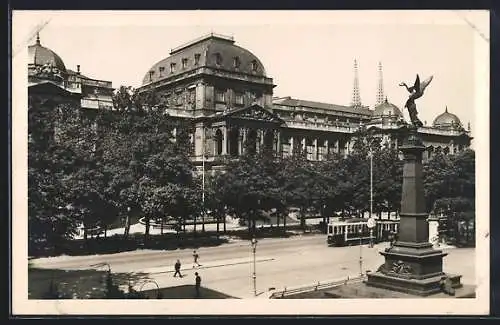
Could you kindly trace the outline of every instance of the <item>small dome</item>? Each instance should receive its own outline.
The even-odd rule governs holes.
[[[56,53],[49,49],[41,45],[39,35],[37,35],[37,39],[35,44],[28,47],[28,64],[30,65],[41,66],[48,65],[58,69],[61,73],[66,73],[66,68],[63,61]]]
[[[435,118],[433,122],[433,126],[439,128],[460,127],[461,127],[461,122],[460,120],[455,114],[449,113],[447,108],[446,106],[445,112],[439,115]]]
[[[404,117],[400,109],[395,105],[389,102],[388,103],[387,97],[384,102],[375,107],[373,114],[373,117],[390,116]]]

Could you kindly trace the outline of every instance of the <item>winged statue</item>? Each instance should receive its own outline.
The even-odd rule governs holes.
[[[425,90],[433,79],[432,75],[423,81],[421,82],[418,73],[414,84],[411,88],[404,82],[400,83],[399,86],[404,86],[410,94],[408,99],[406,102],[405,107],[408,109],[411,121],[414,126],[419,127],[423,125],[421,121],[418,118],[418,113],[416,107],[415,100],[423,96]]]

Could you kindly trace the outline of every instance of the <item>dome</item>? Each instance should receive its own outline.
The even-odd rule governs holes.
[[[434,127],[446,127],[461,126],[461,122],[459,118],[454,114],[448,112],[447,108],[446,106],[445,112],[439,115],[434,119],[433,124]]]
[[[39,36],[37,34],[37,39],[35,44],[28,47],[28,64],[30,65],[41,66],[48,65],[58,69],[59,71],[64,73],[66,72],[66,68],[63,61],[56,53],[49,49],[41,45]]]
[[[395,105],[389,102],[388,103],[387,97],[384,102],[376,106],[373,113],[373,117],[390,116],[404,117],[400,109]]]
[[[212,33],[171,50],[170,56],[156,63],[148,70],[143,79],[143,85],[190,71],[202,67],[207,67],[239,73],[265,77],[266,73],[263,65],[257,57],[249,51],[234,44],[233,38]]]

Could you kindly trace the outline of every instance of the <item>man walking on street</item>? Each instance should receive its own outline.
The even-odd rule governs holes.
[[[195,264],[197,266],[201,266],[198,261],[199,256],[196,250],[194,250],[193,253],[193,268],[195,268]]]
[[[175,264],[175,270],[174,277],[176,277],[178,273],[180,278],[182,278],[183,277],[181,273],[180,272],[181,267],[181,263],[179,259],[178,259]]]
[[[195,281],[196,297],[200,297],[200,290],[201,282],[201,278],[198,273],[199,272],[195,272],[195,277],[196,275]]]

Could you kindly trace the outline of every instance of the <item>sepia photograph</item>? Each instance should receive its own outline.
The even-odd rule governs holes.
[[[12,313],[22,315],[231,315],[482,314],[489,314],[489,12],[469,10],[345,11],[12,11]]]

